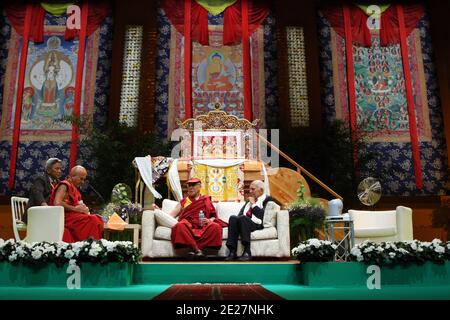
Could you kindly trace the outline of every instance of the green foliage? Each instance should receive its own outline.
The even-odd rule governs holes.
[[[290,218],[290,224],[291,246],[293,246],[300,241],[304,241],[315,237],[315,230],[318,228],[322,228],[326,215],[326,211],[320,203],[319,199],[305,196],[306,192],[306,188],[302,182],[298,180],[299,184],[299,188],[297,191],[298,199],[287,207]]]
[[[131,202],[132,194],[131,188],[127,185],[123,183],[120,183],[115,185],[112,191],[111,197],[111,201],[112,203],[121,204],[127,204]]]

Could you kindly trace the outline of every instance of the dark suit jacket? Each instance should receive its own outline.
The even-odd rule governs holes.
[[[49,203],[50,195],[52,191],[52,187],[50,181],[50,177],[46,174],[42,174],[35,179],[31,188],[29,196],[29,200],[27,208],[34,206],[40,206],[44,202]],[[27,220],[26,211],[23,217],[23,221],[26,222]]]
[[[275,201],[270,196],[266,196],[266,198],[263,202],[263,208],[260,208],[256,206],[253,208],[252,209],[252,214],[262,221],[264,217],[264,213],[266,206],[269,201]],[[238,215],[242,215],[244,214],[244,210],[248,202],[248,200],[241,209]],[[261,224],[262,227],[263,223],[263,222]]]

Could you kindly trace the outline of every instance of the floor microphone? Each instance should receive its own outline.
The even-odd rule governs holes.
[[[87,187],[88,187],[95,193],[100,200],[104,203],[106,202],[105,200],[99,192],[89,183],[88,182]]]

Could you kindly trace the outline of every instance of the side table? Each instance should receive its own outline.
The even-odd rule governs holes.
[[[326,239],[337,245],[335,259],[335,261],[347,261],[349,255],[351,250],[355,244],[354,233],[354,228],[353,221],[348,214],[342,214],[344,215],[328,217],[325,220],[325,224],[324,228],[325,234]],[[343,231],[344,233],[342,238],[336,241],[336,231]]]
[[[140,224],[128,224],[124,226],[124,230],[116,230],[107,228],[105,223],[104,230],[104,232],[107,234],[112,231],[116,231],[132,230],[133,232],[133,243],[138,249],[139,247],[139,236],[141,228],[142,228]]]

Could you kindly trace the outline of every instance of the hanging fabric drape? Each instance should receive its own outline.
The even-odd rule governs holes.
[[[89,3],[89,10],[87,18],[86,31],[86,35],[87,37],[94,33],[100,26],[107,15],[109,10],[109,3],[106,1],[99,1],[98,0]],[[65,40],[69,41],[74,39],[80,36],[79,34],[81,31],[77,29],[70,29],[66,28],[65,33]]]
[[[397,13],[400,38],[400,43],[405,83],[406,94],[409,123],[409,127],[411,142],[412,154],[414,166],[416,187],[421,190],[423,186],[419,146],[418,136],[414,103],[412,83],[408,53],[408,48],[406,38],[406,34],[407,30],[405,24],[403,5],[395,5]]]
[[[397,6],[392,5],[385,13],[381,15],[380,34],[380,42],[382,46],[386,46],[390,44],[397,44],[401,42],[401,38],[399,30],[400,22],[398,16]],[[424,14],[424,7],[421,5],[402,5],[403,17],[403,26],[405,37],[407,37],[413,31],[417,24]]]
[[[95,1],[90,7],[87,25],[87,36],[91,35],[102,23],[108,13],[109,7],[108,1]],[[30,23],[31,27],[30,31],[29,40],[38,43],[43,42],[43,34],[45,11],[41,5],[37,4],[32,8],[32,17]],[[23,30],[26,5],[22,4],[16,4],[14,2],[5,6],[5,12],[14,29],[19,35],[23,36]],[[79,30],[75,29],[66,29],[65,34],[65,40],[72,40],[76,37],[78,37]]]
[[[389,44],[396,44],[400,43],[399,27],[396,8],[393,4],[381,14],[380,25],[380,42],[383,47]],[[368,17],[362,9],[353,5],[349,7],[352,29],[352,38],[354,44],[366,47],[370,47],[372,43],[370,31],[367,26],[367,19]],[[328,6],[320,9],[322,13],[331,26],[341,37],[345,37],[343,13],[341,6]],[[418,22],[424,14],[424,9],[422,5],[403,5],[406,37],[408,36],[416,26]]]
[[[81,104],[82,84],[84,67],[85,53],[86,42],[87,34],[87,25],[89,8],[89,4],[88,0],[85,0],[82,5],[81,12],[81,27],[79,35],[79,40],[77,58],[77,63],[75,84],[74,101],[74,106],[73,115],[75,119],[79,119],[80,115]],[[72,123],[72,137],[70,149],[70,155],[69,160],[70,168],[74,167],[76,163],[78,148],[79,129],[77,123]]]
[[[203,45],[209,45],[208,26],[208,14],[207,10],[196,2],[191,0],[190,2],[191,4],[190,9],[191,13],[190,17],[191,25],[191,39],[198,42]],[[169,19],[171,23],[176,29],[179,32],[184,35],[185,25],[185,7],[186,5],[184,0],[163,0],[161,5],[166,15]]]
[[[32,22],[32,15],[34,10],[36,6],[33,4],[27,4],[25,11],[24,21],[23,30],[22,46],[19,67],[19,73],[18,77],[16,101],[14,120],[13,137],[11,149],[10,167],[9,174],[9,180],[8,187],[10,190],[14,187],[15,177],[16,164],[20,134],[21,116],[23,93],[24,82],[26,65],[30,30]]]
[[[222,13],[226,8],[234,4],[237,0],[213,0],[215,1],[207,0],[195,0],[195,1],[207,10],[210,14],[214,15],[218,15]]]
[[[227,7],[224,11],[224,26],[223,45],[227,45],[238,44],[241,40],[242,35],[241,24],[242,19],[241,0],[239,0]],[[195,1],[191,1],[191,39],[198,42],[203,45],[209,45],[208,28],[208,11],[202,6]],[[167,17],[178,32],[184,34],[184,0],[163,0],[161,5]],[[248,0],[249,34],[252,34],[261,24],[267,16],[269,12],[267,2],[263,0]]]
[[[244,118],[250,121],[253,121],[252,102],[250,44],[250,36],[259,26],[268,15],[268,6],[266,1],[246,0],[239,0],[230,5],[224,10],[223,39],[223,45],[235,45],[242,41],[243,53],[243,70],[244,86],[243,90],[244,98]],[[184,81],[185,103],[185,118],[189,118],[193,115],[191,103],[191,58],[192,50],[191,41],[197,41],[203,45],[209,45],[208,28],[208,13],[206,9],[195,1],[189,0],[163,0],[162,7],[172,24],[178,31],[184,35]]]
[[[343,6],[344,28],[346,51],[346,67],[348,83],[347,87],[348,91],[349,112],[351,133],[353,146],[353,159],[356,171],[358,167],[358,151],[356,143],[356,132],[357,128],[356,115],[356,106],[355,83],[354,67],[353,58],[353,51],[352,28],[350,10],[349,6],[345,5]]]
[[[44,39],[44,20],[46,10],[38,3],[30,3],[28,4],[13,2],[12,1],[5,6],[5,12],[12,26],[17,33],[22,36],[22,46],[20,59],[15,112],[12,144],[8,188],[12,189],[14,186],[19,137],[20,137],[20,122],[26,64],[28,49],[28,41],[32,41],[36,43],[42,43]],[[79,117],[80,111],[82,85],[84,61],[85,44],[87,36],[91,34],[99,27],[109,11],[109,5],[107,1],[98,1],[90,7],[89,13],[83,16],[83,10],[87,13],[87,0],[82,5],[82,22],[81,31],[65,29],[65,40],[71,40],[78,36],[80,39],[77,64],[76,81],[74,108],[74,116]],[[78,137],[78,128],[75,124],[72,129],[72,141],[70,151],[70,165],[73,166],[76,160]]]
[[[252,107],[251,84],[251,73],[250,50],[249,27],[249,15],[248,0],[242,0],[241,4],[242,14],[241,26],[242,32],[243,61],[244,83],[244,89],[243,87],[244,95],[244,118],[252,122]]]
[[[224,12],[224,24],[223,45],[229,45],[237,44],[241,41],[242,33],[242,7],[241,9],[242,1],[237,1],[235,4],[227,8]],[[248,34],[251,35],[261,24],[267,16],[269,12],[267,1],[248,0],[247,3],[248,9],[245,11],[248,12]]]
[[[412,83],[408,53],[407,37],[414,29],[424,13],[424,9],[422,5],[392,5],[381,14],[380,23],[380,42],[382,46],[393,44],[400,44],[402,59],[409,122],[409,126],[416,187],[421,190],[423,186],[422,169],[421,171],[419,140],[415,113]],[[350,121],[352,132],[356,129],[356,109],[355,94],[354,71],[352,49],[353,44],[367,47],[371,47],[371,35],[367,25],[367,15],[359,8],[355,6],[345,6],[343,10],[338,7],[329,7],[321,9],[322,14],[329,22],[331,26],[340,36],[345,38],[346,44],[347,77]],[[354,155],[358,153],[354,150]]]
[[[185,119],[188,119],[192,117],[192,109],[191,104],[192,92],[191,61],[191,56],[192,52],[191,47],[192,43],[191,42],[191,0],[185,0],[184,11],[184,17],[185,15],[184,24],[184,79],[184,86],[185,108]]]
[[[5,6],[5,11],[6,15],[12,26],[17,33],[23,37],[24,35],[24,29],[26,17],[26,12],[29,5],[24,4],[20,3],[12,3]],[[30,27],[29,34],[29,40],[39,43],[43,42],[43,33],[45,10],[38,4],[36,5],[32,5],[31,12],[31,17],[29,23]]]
[[[42,2],[40,3],[44,10],[52,15],[57,16],[61,16],[66,14],[67,9],[69,6],[74,4],[74,2],[57,3],[47,2]]]

